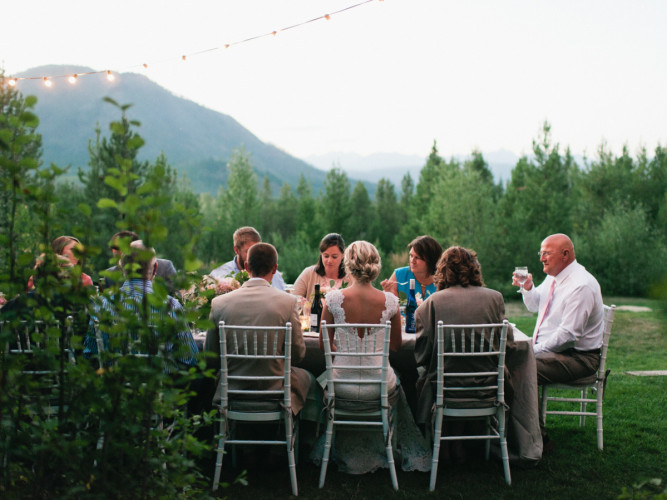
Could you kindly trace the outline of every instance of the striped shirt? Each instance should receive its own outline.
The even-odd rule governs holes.
[[[87,336],[84,340],[84,356],[90,357],[98,353],[95,328],[102,314],[114,319],[119,319],[118,307],[122,306],[127,311],[136,312],[139,316],[145,295],[153,294],[152,280],[130,279],[124,282],[118,293],[118,300],[110,299],[106,296],[102,297],[101,303],[93,304]],[[165,324],[165,311],[171,320],[181,321],[184,329],[175,333],[175,340],[180,344],[176,351],[176,361],[183,365],[194,366],[197,362],[198,348],[182,314],[183,309],[180,303],[174,297],[168,296],[163,307],[157,307],[153,304],[149,305],[150,313],[148,324],[153,325]],[[109,350],[109,334],[102,329],[101,333],[105,348]],[[168,354],[174,352],[174,344],[170,342],[165,342],[165,349]],[[104,329],[104,322],[99,326]]]

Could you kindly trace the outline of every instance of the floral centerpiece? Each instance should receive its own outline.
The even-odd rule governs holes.
[[[193,283],[188,289],[181,292],[181,296],[188,309],[196,311],[195,320],[204,320],[208,319],[210,311],[210,303],[216,296],[228,293],[240,288],[243,283],[249,279],[247,271],[241,271],[237,273],[232,273],[221,279],[217,279],[209,275],[203,275],[199,281]]]

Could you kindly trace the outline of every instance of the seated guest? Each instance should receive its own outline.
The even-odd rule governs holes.
[[[131,253],[121,256],[121,263],[125,279],[116,296],[102,296],[101,303],[91,315],[91,320],[88,334],[84,341],[84,355],[88,357],[98,354],[95,331],[95,322],[99,320],[103,341],[107,350],[113,342],[108,332],[103,330],[110,325],[104,323],[102,316],[106,314],[114,321],[122,319],[118,308],[136,313],[136,316],[141,316],[145,296],[154,294],[152,283],[157,271],[157,262],[154,249],[146,247],[140,239],[130,243]],[[167,339],[166,351],[172,354],[175,361],[181,366],[185,367],[196,366],[198,349],[184,317],[181,304],[173,297],[167,296],[165,303],[159,307],[153,304],[149,305],[148,318],[143,318],[149,325],[159,325],[165,321],[165,312],[180,328],[172,339]]]
[[[372,286],[381,269],[381,259],[375,246],[366,241],[355,241],[345,249],[344,266],[351,285],[343,289],[329,291],[321,318],[330,324],[363,323],[382,324],[390,320],[390,349],[397,352],[402,345],[401,322],[397,297],[392,293],[378,290]],[[388,373],[388,393],[395,425],[393,450],[397,457],[396,461],[404,471],[430,471],[430,445],[426,443],[413,418],[394,369],[390,365]],[[337,432],[331,458],[337,463],[339,471],[354,474],[364,474],[387,466],[385,446],[381,433],[351,430]],[[346,400],[346,405],[358,405],[362,408],[368,407],[368,401],[377,401],[380,395],[377,386],[351,382],[347,384],[339,384],[336,388],[336,397]],[[339,342],[334,343],[333,331],[328,331],[333,352],[343,352],[356,342],[357,337],[365,333],[344,327],[337,333]],[[384,329],[380,329],[373,344],[377,352],[383,352]],[[311,455],[316,462],[322,455],[324,439],[320,439]],[[378,362],[362,357],[357,358],[361,368],[356,377],[363,377],[367,369],[362,368],[365,364]],[[334,372],[338,364],[351,364],[352,362],[335,356],[333,362]],[[340,370],[339,376],[354,377],[350,370]],[[323,348],[323,340],[320,332],[320,347]]]
[[[306,350],[297,310],[297,301],[296,297],[278,290],[270,285],[277,271],[278,265],[278,256],[275,248],[267,243],[255,243],[242,253],[248,252],[242,259],[251,278],[238,289],[212,299],[210,318],[214,325],[207,333],[205,350],[216,354],[208,359],[211,367],[220,370],[219,322],[223,321],[229,325],[268,326],[284,326],[288,322],[292,322],[292,362],[297,363],[304,358]],[[239,376],[249,372],[254,375],[283,376],[282,363],[275,360],[251,362],[239,361],[231,359],[228,366],[229,372]],[[303,408],[313,377],[310,373],[292,365],[291,376],[292,410],[295,415]],[[261,389],[282,389],[282,380],[267,381],[267,386]],[[221,401],[220,384],[220,373],[218,373],[217,390],[212,402],[217,405]],[[227,338],[229,352],[234,351],[231,338]],[[229,389],[237,389],[238,381],[231,381]]]
[[[552,234],[542,242],[539,254],[547,278],[535,288],[531,274],[524,284],[522,292],[524,303],[530,312],[539,312],[533,336],[533,348],[536,358],[538,384],[565,383],[594,374],[599,366],[603,332],[604,310],[600,287],[597,281],[576,259],[572,241],[564,234]],[[554,446],[543,432],[546,452]],[[519,285],[515,275],[513,284]]]
[[[76,238],[72,236],[61,236],[54,239],[51,245],[53,253],[67,258],[71,265],[72,266],[77,266],[79,262],[79,258],[75,254],[81,252],[83,248],[81,242]],[[81,273],[81,283],[85,286],[94,286],[90,276],[84,273]],[[31,275],[28,284],[27,289],[30,290],[34,287],[33,278]],[[41,256],[36,263],[35,270],[40,264]]]
[[[39,258],[33,280],[33,287],[30,291],[21,294],[8,301],[0,309],[0,321],[21,321],[44,320],[48,321],[54,319],[63,324],[68,316],[73,316],[73,331],[78,334],[84,334],[88,321],[87,305],[88,301],[88,293],[80,288],[78,293],[70,287],[78,280],[70,260],[65,255],[50,254]]]
[[[221,280],[231,274],[235,274],[244,270],[249,248],[255,244],[261,242],[261,237],[257,230],[252,227],[246,226],[237,229],[233,235],[233,246],[235,257],[230,261],[214,269],[209,273],[211,277]],[[280,290],[285,290],[285,284],[281,274],[278,270],[273,277],[270,285]]]
[[[434,281],[434,275],[438,260],[442,254],[442,248],[438,242],[432,237],[425,235],[416,238],[408,245],[409,253],[409,266],[396,269],[388,280],[381,281],[381,285],[384,290],[392,293],[397,296],[399,292],[409,295],[409,285],[410,279],[415,279],[415,289],[416,293],[421,295],[424,300],[437,290]]]
[[[110,244],[110,249],[114,258],[119,262],[122,255],[120,246],[122,242],[129,245],[132,242],[141,239],[134,231],[124,230],[113,235]],[[177,272],[171,260],[157,258],[157,271],[155,276],[163,279],[167,284],[170,293],[174,292],[173,282],[172,281]],[[104,277],[105,288],[114,285],[113,274],[122,271],[121,266],[117,264],[105,270]]]
[[[435,277],[438,291],[433,294],[418,307],[415,314],[417,335],[415,350],[416,365],[425,369],[417,382],[418,401],[416,417],[417,424],[423,424],[428,431],[432,428],[431,417],[432,408],[435,401],[435,384],[437,372],[437,323],[442,320],[444,324],[469,324],[502,323],[505,318],[505,310],[503,296],[497,291],[484,287],[481,267],[475,252],[458,246],[453,246],[446,250],[438,262]],[[444,371],[457,372],[470,371],[467,359],[455,360],[448,359]],[[457,459],[463,459],[463,452],[460,441],[455,441],[454,454]],[[497,361],[491,359],[488,371],[497,371]],[[512,340],[513,336],[511,330],[508,334],[508,340]],[[452,342],[446,337],[445,348]],[[455,429],[455,433],[459,433],[462,429]],[[444,452],[449,452],[445,447]]]
[[[321,241],[319,245],[320,256],[317,264],[306,268],[303,271],[294,283],[293,294],[310,300],[314,293],[314,285],[319,283],[321,292],[331,288],[337,289],[341,287],[345,280],[346,273],[343,264],[343,256],[345,249],[345,243],[341,235],[336,233],[332,233],[325,236]]]
[[[350,286],[341,290],[332,290],[326,295],[327,300],[322,313],[322,319],[331,324],[358,323],[383,324],[387,321],[391,321],[391,329],[390,350],[399,351],[402,342],[401,331],[401,323],[397,297],[390,293],[377,290],[372,283],[378,276],[381,268],[381,261],[377,249],[371,243],[364,241],[355,241],[345,251],[344,266],[350,280]],[[360,400],[377,399],[380,393],[367,393],[368,389],[377,389],[373,386],[352,385],[346,390],[337,390],[337,395],[345,399]],[[396,387],[396,375],[390,367],[388,393],[392,393]],[[338,351],[351,344],[334,345],[334,331],[329,331],[332,349]],[[383,341],[379,337],[375,347],[381,352],[383,347]],[[355,337],[359,334],[355,331],[346,329],[345,334]],[[323,348],[322,334],[320,331],[320,347]],[[343,371],[343,375],[348,375],[349,371]],[[334,368],[336,364],[336,358],[334,358]],[[343,362],[349,364],[349,360]]]

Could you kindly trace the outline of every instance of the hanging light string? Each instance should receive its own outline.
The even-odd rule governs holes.
[[[227,43],[219,47],[214,47],[194,52],[180,56],[181,61],[187,61],[188,58],[205,54],[211,52],[229,48],[238,45],[271,36],[275,36],[279,33],[304,26],[308,24],[323,20],[330,20],[332,16],[345,12],[376,0],[363,0],[357,3],[323,15],[299,23],[266,33]],[[107,70],[83,72],[74,74],[52,75],[46,75],[27,77],[10,77],[5,79],[10,86],[15,86],[19,80],[43,80],[44,84],[50,87],[55,79],[67,78],[70,83],[74,84],[82,77],[98,74],[102,74],[106,73],[107,77],[110,81],[114,80],[114,71],[107,69]],[[131,69],[141,67],[148,70],[149,64],[144,62],[143,64],[128,67],[127,69]],[[151,63],[151,65],[162,63],[174,60],[173,58],[165,60]],[[384,0],[377,0],[381,2]]]

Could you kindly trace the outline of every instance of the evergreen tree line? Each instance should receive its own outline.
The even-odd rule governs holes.
[[[24,131],[17,151],[3,149],[0,235],[8,244],[2,250],[0,262],[27,266],[43,245],[58,234],[72,234],[80,238],[90,250],[83,270],[94,276],[109,265],[108,241],[115,231],[128,228],[142,232],[114,208],[121,201],[132,203],[145,196],[159,197],[170,208],[162,214],[165,229],[155,244],[160,256],[171,259],[179,269],[194,269],[202,273],[233,257],[232,233],[239,226],[252,225],[279,250],[279,266],[287,283],[294,281],[303,268],[317,261],[319,240],[328,232],[340,232],[348,243],[361,238],[375,243],[383,258],[383,279],[395,268],[407,264],[407,244],[417,235],[430,234],[444,246],[461,245],[477,250],[487,285],[510,295],[510,276],[515,265],[527,265],[539,281],[542,275],[537,253],[542,238],[558,231],[572,236],[579,261],[598,278],[605,294],[645,296],[667,269],[667,150],[659,144],[650,156],[644,148],[633,157],[626,147],[618,157],[602,144],[595,158],[578,166],[567,147],[564,151],[552,140],[549,123],[545,123],[539,137],[533,141],[532,155],[520,158],[506,184],[496,183],[482,153],[474,151],[469,160],[444,159],[434,144],[417,180],[406,174],[398,188],[385,178],[379,181],[373,199],[360,181],[353,185],[344,170],[333,167],[327,174],[324,191],[315,193],[303,176],[295,188],[284,184],[275,197],[267,178],[259,180],[252,167],[252,156],[240,146],[228,161],[228,186],[220,186],[217,196],[193,194],[187,179],[179,177],[163,154],[153,162],[140,161],[137,154],[144,143],[137,131],[140,123],[127,117],[129,106],[106,100],[119,109],[120,119],[110,124],[108,135],[98,128],[89,144],[89,169],[78,169],[79,182],[55,182],[64,169],[54,166],[40,166],[40,137],[35,131],[37,118],[16,124],[34,104],[34,98],[24,98],[7,88],[3,89],[3,128]],[[33,215],[37,210],[49,219],[49,235]],[[21,184],[29,186],[19,193],[12,176],[21,175]],[[33,202],[35,193],[49,192],[49,199]],[[187,264],[186,255],[190,250],[197,260]],[[9,214],[13,214],[13,227],[9,226]],[[190,222],[195,218],[199,224],[195,229]]]

